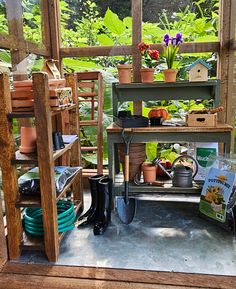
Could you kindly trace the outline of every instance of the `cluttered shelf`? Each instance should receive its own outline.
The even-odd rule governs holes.
[[[15,159],[12,159],[12,164],[37,164],[38,162],[37,155],[33,153],[28,154],[24,154],[22,153],[18,150],[15,154]],[[75,143],[78,142],[78,137],[76,137],[72,142],[68,143],[66,143],[64,148],[59,150],[54,151],[53,155],[53,159],[54,161],[60,157],[69,150],[70,150]]]
[[[41,199],[40,194],[24,195],[20,194],[19,198],[18,199],[15,204],[15,207],[19,208],[24,207],[41,207]],[[58,201],[63,197],[65,197],[66,193],[70,190],[74,183],[79,183],[81,178],[81,169],[77,171],[73,176],[66,184],[61,191],[57,193],[56,201]]]
[[[178,126],[179,127],[173,126],[155,126],[141,127],[127,128],[127,130],[131,131],[134,133],[182,133],[191,133],[189,132],[195,133],[202,132],[200,133],[205,133],[209,132],[213,133],[222,132],[231,132],[234,128],[230,125],[226,124],[218,123],[216,127],[198,127]],[[107,132],[110,133],[121,133],[123,129],[123,128],[119,126],[115,123],[111,123],[107,128]]]
[[[8,114],[8,119],[12,119],[17,118],[19,119],[24,118],[34,118],[35,116],[34,111],[12,111],[12,112]],[[66,111],[69,111],[76,108],[77,107],[76,104],[71,104],[71,105],[63,107],[51,107],[51,115],[53,116]]]
[[[21,245],[21,249],[26,250],[38,250],[42,251],[45,249],[44,246],[44,238],[40,236],[35,237],[35,236],[30,235],[23,232],[22,240]],[[81,209],[83,205],[82,202],[75,202],[75,214],[77,215],[78,213]],[[59,239],[58,237],[59,243],[60,243],[67,232],[62,232],[60,233],[59,234]]]
[[[149,195],[150,194],[154,193],[152,194],[160,193],[161,195],[165,194],[171,194],[169,195],[178,194],[184,196],[185,193],[190,194],[193,196],[200,196],[200,194],[202,187],[202,182],[199,182],[193,181],[193,186],[191,187],[186,188],[182,187],[175,187],[172,185],[172,181],[168,178],[161,178],[157,183],[152,185],[150,184],[141,184],[143,183],[136,184],[133,182],[129,182],[130,195],[134,196],[135,194],[135,197],[140,196],[144,197],[147,196],[147,191]],[[124,180],[123,175],[124,174],[120,173],[115,175],[114,182],[114,188],[117,194],[121,194],[124,190]]]

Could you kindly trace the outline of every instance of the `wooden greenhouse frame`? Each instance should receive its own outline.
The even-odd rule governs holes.
[[[2,210],[2,202],[0,202],[0,288],[58,288],[91,288],[134,288],[138,289],[145,288],[213,288],[236,288],[236,276],[220,276],[182,273],[163,272],[132,270],[97,268],[66,266],[30,264],[9,261],[6,237],[6,230]],[[41,0],[43,43],[39,44],[33,43],[24,39],[23,30],[23,23],[21,9],[21,0],[6,0],[9,34],[0,34],[0,47],[11,51],[13,67],[19,63],[30,53],[57,60],[60,68],[63,58],[69,57],[100,56],[109,56],[132,55],[134,68],[134,82],[140,82],[141,57],[136,45],[142,40],[142,0],[132,0],[132,15],[133,19],[132,30],[132,45],[122,46],[80,47],[72,47],[68,48],[62,47],[61,42],[59,0]],[[235,108],[235,95],[234,88],[235,74],[234,67],[236,51],[235,31],[235,22],[236,0],[220,0],[220,18],[219,41],[207,43],[182,43],[180,52],[184,53],[207,52],[218,52],[218,59],[217,76],[221,82],[221,104],[227,108],[223,121],[234,126]],[[136,102],[134,107],[136,115],[141,112],[141,103]],[[16,77],[17,81],[27,77],[27,73]],[[153,44],[152,48],[161,50],[161,44]]]

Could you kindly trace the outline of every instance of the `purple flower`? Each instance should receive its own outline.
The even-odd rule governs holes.
[[[172,37],[171,40],[171,44],[174,46],[178,45],[177,44],[177,39],[174,37]]]
[[[181,33],[177,33],[176,36],[176,45],[180,45],[183,41],[182,34]]]
[[[169,34],[165,34],[163,38],[163,44],[167,46],[168,46],[170,39],[170,38]]]

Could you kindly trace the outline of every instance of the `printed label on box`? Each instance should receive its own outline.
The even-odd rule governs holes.
[[[223,223],[225,222],[226,218],[226,211],[228,202],[230,197],[232,193],[235,180],[235,174],[231,172],[227,171],[223,171],[215,168],[211,168],[207,176],[201,193],[200,204],[199,206],[200,212],[211,218]]]

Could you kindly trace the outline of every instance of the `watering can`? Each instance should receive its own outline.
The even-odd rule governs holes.
[[[192,182],[194,178],[198,171],[198,165],[196,159],[191,156],[187,155],[183,155],[175,159],[172,166],[172,170],[170,174],[161,163],[161,159],[157,158],[155,158],[152,163],[158,166],[172,179],[172,183],[174,187],[192,187]],[[190,166],[186,165],[186,161],[183,161],[183,159],[190,159],[194,162],[195,166],[194,171]]]

